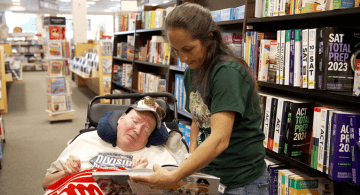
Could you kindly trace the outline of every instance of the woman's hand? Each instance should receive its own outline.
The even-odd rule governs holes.
[[[146,168],[147,164],[148,166],[148,162],[147,158],[140,155],[133,155],[132,164],[132,168]]]
[[[153,174],[149,175],[144,175],[130,176],[130,180],[131,178],[134,182],[149,186],[150,187],[153,189],[164,189],[172,186],[179,182],[178,181],[174,176],[173,176],[171,172],[157,164],[154,164],[153,168],[154,172]]]
[[[73,155],[69,155],[69,157],[66,162],[64,166],[63,167],[66,177],[68,175],[74,174],[80,172],[81,168],[81,162],[79,158]]]

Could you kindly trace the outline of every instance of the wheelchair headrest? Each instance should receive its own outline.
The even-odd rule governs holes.
[[[117,123],[119,119],[124,113],[126,114],[132,109],[134,109],[138,111],[149,111],[153,113],[156,112],[155,108],[151,107],[155,109],[146,109],[146,107],[140,102],[143,100],[141,100],[135,104],[130,106],[126,111],[124,110],[119,110],[109,111],[104,114],[100,119],[97,126],[97,130],[99,137],[103,139],[105,141],[112,144],[115,148],[116,145],[117,137]],[[150,147],[150,145],[160,145],[164,144],[168,140],[169,134],[167,129],[161,121],[156,127],[154,131],[150,134],[147,145],[145,146]],[[156,117],[157,121],[160,118]],[[138,108],[142,108],[143,109],[138,109]]]

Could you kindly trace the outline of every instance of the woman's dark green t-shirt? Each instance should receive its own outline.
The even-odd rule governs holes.
[[[257,93],[253,94],[253,85],[249,77],[248,72],[242,65],[237,62],[230,61],[215,66],[210,76],[208,93],[209,101],[205,104],[200,93],[191,86],[193,70],[187,68],[184,75],[184,80],[186,95],[186,110],[191,112],[200,130],[198,139],[198,143],[204,141],[211,131],[210,124],[211,114],[223,111],[235,111],[236,115],[230,141],[228,148],[219,155],[208,165],[201,171],[221,178],[220,182],[230,189],[244,186],[250,183],[259,177],[265,171],[265,160],[264,162],[265,150],[263,146],[264,134],[260,128],[262,119],[259,100]]]

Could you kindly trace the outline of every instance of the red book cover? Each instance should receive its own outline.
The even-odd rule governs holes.
[[[54,26],[49,26],[49,40],[61,40],[63,37],[63,31],[62,27]]]

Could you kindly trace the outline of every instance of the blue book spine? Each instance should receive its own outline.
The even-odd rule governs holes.
[[[294,71],[295,55],[295,29],[291,29],[290,34],[290,56],[289,61],[290,59],[289,70],[289,84],[290,86],[294,86]]]
[[[360,186],[360,161],[359,157],[360,157],[359,147],[357,144],[360,140],[360,117],[359,115],[355,115],[350,118],[350,127],[349,125],[350,132],[350,136],[351,154],[352,158],[351,159],[352,182],[354,185],[359,186]]]
[[[351,155],[350,148],[349,117],[350,114],[338,112],[334,112],[332,122],[331,146],[330,159],[330,164],[329,177],[334,181],[348,182],[351,178]]]
[[[178,92],[179,88],[178,85],[179,87],[179,78],[180,74],[175,74],[175,78],[174,91],[174,95],[178,102],[177,103],[177,107],[179,103],[179,90]]]

